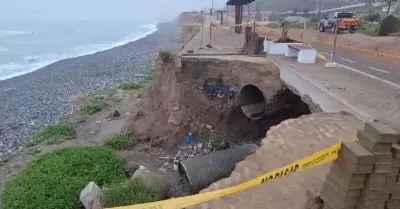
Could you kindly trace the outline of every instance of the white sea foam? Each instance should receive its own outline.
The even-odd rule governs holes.
[[[43,67],[60,60],[91,54],[113,48],[137,40],[153,33],[158,29],[156,24],[148,24],[140,26],[149,30],[142,33],[132,33],[115,42],[111,43],[103,44],[94,44],[88,45],[76,46],[75,50],[67,53],[54,53],[37,56],[25,56],[18,62],[14,62],[0,65],[0,80],[4,80],[21,75],[32,72]],[[23,31],[12,31],[15,33],[20,32],[21,35]],[[0,53],[2,48],[0,46]],[[1,36],[1,30],[0,33]]]

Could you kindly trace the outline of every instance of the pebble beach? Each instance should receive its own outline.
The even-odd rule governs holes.
[[[153,65],[155,57],[160,50],[178,50],[181,28],[172,22],[158,24],[158,30],[155,32],[145,37],[118,47],[88,55],[62,60],[27,74],[16,77],[6,80],[0,81],[0,156],[10,155],[21,149],[26,141],[46,124],[50,124],[67,119],[72,112],[72,109],[68,102],[72,98],[92,92],[100,91],[106,89],[114,87],[121,82],[133,80],[136,73],[143,73]]]

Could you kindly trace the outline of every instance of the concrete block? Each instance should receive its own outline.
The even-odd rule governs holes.
[[[393,158],[400,158],[400,144],[393,144],[391,150],[391,151]]]
[[[380,199],[380,201],[385,202],[388,200],[389,200],[391,194],[381,194]]]
[[[393,167],[393,164],[389,171],[387,175],[390,176],[397,176],[399,174],[400,168],[398,167]]]
[[[376,205],[381,202],[380,201],[380,199],[379,198],[373,199],[367,199],[360,197],[358,203],[356,204],[364,207],[371,207]]]
[[[359,139],[359,143],[363,146],[368,150],[374,153],[380,152],[382,153],[386,153],[391,151],[392,145],[391,143],[383,143],[375,141],[375,140],[367,135],[361,130],[360,129],[357,133],[357,138]]]
[[[392,160],[392,154],[391,152],[387,152],[385,153],[375,153],[375,164],[391,164]]]
[[[310,189],[308,189],[306,194],[307,194],[308,199],[313,203],[318,204],[322,204],[323,202],[321,198],[320,197],[320,191],[318,189],[314,188]]]
[[[385,209],[386,203],[386,201],[381,201],[376,205],[375,205],[373,209]]]
[[[392,193],[391,192],[390,199],[396,199],[400,200],[400,191],[396,192],[398,191],[396,191]]]
[[[337,176],[334,175],[330,173],[326,176],[326,182],[330,182],[337,185],[345,190],[349,190],[362,189],[364,188],[365,180],[361,180],[345,181]]]
[[[396,143],[400,140],[400,136],[397,132],[387,125],[382,122],[378,121],[373,121],[375,122],[370,122],[366,123],[364,128],[364,132],[376,141],[378,142],[391,143]]]
[[[342,187],[338,184],[328,180],[324,182],[323,187],[321,193],[322,195],[322,193],[330,195],[332,193],[336,197],[335,200],[342,201],[347,198],[356,198],[360,196],[362,190],[360,189],[346,189]]]
[[[379,199],[381,196],[382,195],[380,191],[376,191],[368,190],[364,189],[361,193],[360,198],[369,199]]]
[[[376,173],[389,173],[389,171],[390,171],[392,167],[391,163],[387,164],[383,164],[375,165],[373,167],[373,171],[371,172]]]
[[[365,186],[365,190],[376,191],[381,191],[383,188],[385,184],[384,182],[366,182],[364,188]]]
[[[335,161],[335,162],[332,163],[330,170],[329,175],[334,176],[340,179],[343,183],[348,184],[351,182],[364,181],[367,179],[367,174],[355,174],[347,169],[340,166],[340,161],[339,163]]]
[[[385,182],[383,188],[382,187],[381,193],[385,194],[389,194],[394,192],[396,189],[396,177],[390,176],[385,180]]]
[[[346,171],[346,172],[354,174],[367,174],[372,173],[373,168],[373,164],[361,165],[357,165],[348,160],[345,159],[347,158],[339,158],[334,162],[336,163]]]
[[[384,183],[386,179],[387,175],[386,173],[371,173],[373,174],[369,174],[366,180],[366,182],[377,182]]]
[[[389,209],[400,209],[400,200],[392,199],[390,200],[388,200],[386,204],[386,208]]]
[[[396,167],[400,168],[400,158],[392,158],[391,163],[392,163],[392,167]]]
[[[374,154],[369,151],[357,142],[343,142],[341,150],[339,154],[339,158],[346,158],[346,160],[349,160],[353,162],[357,165],[363,165],[374,164],[375,162],[375,158]]]

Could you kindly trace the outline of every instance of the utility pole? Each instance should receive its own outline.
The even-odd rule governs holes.
[[[214,0],[211,0],[211,7],[210,12],[210,16],[213,16],[213,12],[214,8],[213,10],[214,6]]]
[[[392,0],[389,0],[388,2],[388,6],[387,15],[391,14],[390,13],[391,6],[392,2]]]

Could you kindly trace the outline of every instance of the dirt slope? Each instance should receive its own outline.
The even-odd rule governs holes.
[[[269,127],[274,125],[287,118],[300,116],[301,112],[291,111],[282,111],[276,116],[266,117],[265,120],[255,121],[249,119],[242,113],[238,103],[239,92],[244,85],[251,84],[262,90],[269,110],[277,112],[283,107],[287,107],[286,102],[299,102],[300,99],[285,98],[291,93],[281,82],[279,76],[279,69],[268,60],[261,63],[255,63],[238,60],[227,60],[211,58],[180,57],[167,53],[161,53],[156,62],[156,74],[154,83],[138,114],[133,119],[128,129],[144,141],[150,141],[154,145],[161,144],[169,146],[182,143],[189,131],[193,133],[196,139],[207,139],[209,134],[217,130],[227,133],[230,139],[234,141],[259,141]],[[228,91],[220,95],[213,92],[213,87],[219,91]]]

